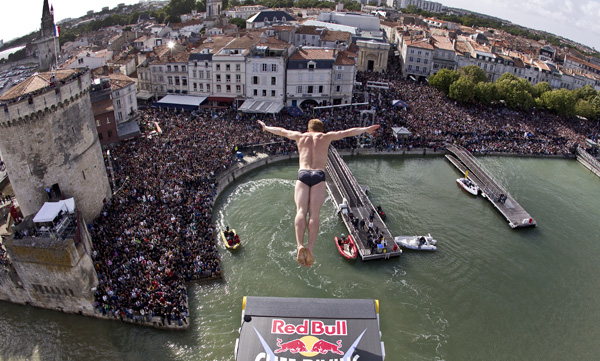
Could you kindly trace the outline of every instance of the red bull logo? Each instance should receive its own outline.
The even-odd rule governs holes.
[[[347,322],[344,320],[336,320],[334,325],[326,325],[323,321],[313,320],[311,321],[306,319],[300,324],[296,325],[287,323],[283,320],[279,319],[273,319],[272,322],[271,333],[275,334],[294,335],[292,334],[305,335],[310,335],[343,336],[347,335]]]
[[[321,354],[326,354],[330,353],[341,355],[345,354],[341,351],[342,341],[338,340],[336,343],[332,343],[313,336],[304,336],[304,337],[286,342],[282,342],[278,337],[277,342],[278,349],[273,350],[274,354],[278,354],[284,352],[289,352],[293,354],[298,353],[303,356],[315,356]]]

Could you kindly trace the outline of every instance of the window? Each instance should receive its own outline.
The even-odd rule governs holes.
[[[264,89],[262,91],[262,96],[265,97],[267,96],[267,91],[268,90]]]
[[[187,86],[187,79],[186,77],[182,77],[182,84],[183,86]]]
[[[168,64],[166,68],[168,69],[165,71],[170,72],[171,72],[171,66],[169,65]]]
[[[319,93],[323,93],[323,85],[319,85],[318,91]]]
[[[416,71],[419,72],[420,70],[420,66],[416,66]]]
[[[271,85],[276,85],[276,77],[271,77]]]
[[[421,53],[420,49],[417,53],[417,55],[421,55],[422,51]]]
[[[230,65],[231,64],[226,64],[225,67],[226,69],[224,70],[229,71],[231,70]]]
[[[168,84],[171,85],[173,84],[173,78],[170,76],[167,77],[168,81]]]
[[[221,75],[219,74],[216,75],[216,80],[217,82],[221,82]]]
[[[259,80],[257,76],[253,76],[252,79],[252,83],[253,85],[257,85],[259,84]]]
[[[231,76],[230,74],[226,74],[226,82],[230,83],[231,81]]]
[[[309,63],[308,65],[308,69],[314,70],[315,68],[315,63]]]
[[[108,137],[111,138],[112,138],[112,130],[108,130]]]
[[[85,59],[81,58],[79,60],[78,58],[78,63],[81,64],[83,64],[84,60]]]
[[[118,99],[116,101],[117,108],[120,109],[121,107],[121,101],[122,100]]]
[[[415,50],[414,52],[414,49],[411,49],[410,53],[413,54],[414,54]]]
[[[301,94],[303,89],[303,88],[302,86],[298,86],[297,89],[297,94]]]
[[[408,70],[411,71],[412,69],[412,65],[409,64],[408,66]]]
[[[206,78],[209,79],[211,75],[210,76],[210,71],[207,70],[206,73]]]
[[[427,73],[427,69],[429,69],[427,67],[423,67],[423,73]]]
[[[271,67],[271,71],[273,72],[277,72],[277,64],[272,64]]]
[[[194,82],[193,85],[193,90],[196,91],[197,91],[197,83]]]
[[[241,76],[240,74],[236,74],[236,83],[241,83]]]
[[[220,64],[216,64],[216,70],[219,71],[220,71]]]
[[[262,72],[267,72],[268,66],[268,64],[262,64]]]
[[[229,93],[231,92],[231,86],[230,85],[226,85],[226,92]]]
[[[122,112],[118,112],[118,119],[119,121],[123,119]]]
[[[210,84],[206,84],[206,92],[210,92],[211,90],[211,85]]]
[[[221,85],[217,85],[216,88],[216,90],[219,94],[221,91]]]
[[[174,78],[175,82],[175,85],[180,85],[180,80],[179,76],[175,76]]]
[[[424,59],[424,64],[427,64],[428,63],[428,59]]]
[[[307,93],[313,93],[314,91],[314,87],[310,85],[307,87]]]
[[[198,71],[194,70],[192,72],[193,77],[196,78],[197,76],[197,72]]]
[[[416,61],[418,63],[422,62],[421,61],[421,58],[417,58]]]
[[[253,90],[253,95],[256,96],[258,95],[258,90],[256,89]]]
[[[181,71],[184,72],[186,71],[186,66],[184,65],[181,66]]]
[[[276,95],[276,94],[275,90],[271,90],[271,97],[275,97]]]
[[[203,90],[203,84],[201,83],[199,83],[198,86],[199,91],[202,92]]]
[[[179,66],[178,65],[174,65],[174,71],[177,72],[179,71]]]
[[[98,118],[96,121],[97,128],[98,127],[102,126],[100,125],[100,121]]]
[[[241,71],[241,65],[240,64],[236,64],[236,70],[237,72]]]
[[[199,79],[203,79],[204,77],[204,71],[199,71],[198,73],[198,77]]]
[[[341,80],[343,79],[343,75],[342,73],[338,73],[337,75],[336,73],[336,78],[337,80]]]
[[[341,92],[341,87],[342,86],[338,85],[336,87],[336,92],[339,92],[337,93]]]
[[[414,61],[412,55],[410,58],[409,56],[409,61],[412,61],[410,62]]]
[[[241,87],[240,85],[236,85],[236,93],[241,93]]]

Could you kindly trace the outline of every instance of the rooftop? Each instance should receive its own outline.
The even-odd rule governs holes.
[[[0,97],[0,101],[5,101],[13,99],[42,90],[50,86],[54,83],[67,80],[78,72],[74,69],[61,69],[53,72],[46,72],[34,74],[27,79],[10,89]],[[54,80],[51,79],[54,74]]]

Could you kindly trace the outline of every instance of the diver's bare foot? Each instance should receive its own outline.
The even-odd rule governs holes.
[[[299,247],[298,250],[297,259],[298,263],[302,266],[308,267],[307,262],[307,249],[303,247]],[[311,258],[312,260],[312,255]]]
[[[311,267],[313,263],[313,257],[311,252],[310,249],[306,248],[305,249],[306,253],[306,257],[305,266],[307,267]]]

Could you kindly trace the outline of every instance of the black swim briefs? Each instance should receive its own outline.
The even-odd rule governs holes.
[[[298,180],[307,185],[311,187],[321,182],[325,181],[325,172],[322,170],[318,170],[300,169],[298,172]]]

